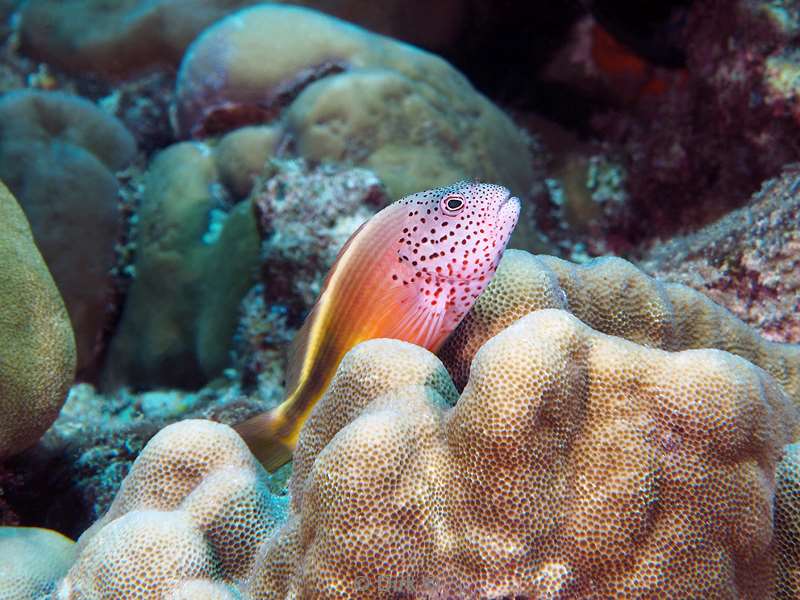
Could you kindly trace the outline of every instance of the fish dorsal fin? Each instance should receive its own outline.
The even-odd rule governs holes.
[[[285,376],[287,394],[291,394],[298,385],[302,376],[310,339],[315,324],[321,313],[321,306],[326,300],[326,293],[333,276],[343,257],[369,221],[364,221],[351,235],[339,251],[323,282],[319,296],[292,342],[288,351]]]

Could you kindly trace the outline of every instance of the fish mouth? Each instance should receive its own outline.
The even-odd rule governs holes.
[[[498,209],[498,216],[505,212],[508,217],[512,218],[515,223],[521,209],[521,202],[519,198],[512,195],[509,190],[506,198],[501,203]]]
[[[500,204],[498,211],[499,212],[506,208],[508,204],[513,203],[520,205],[520,201],[518,197],[512,195],[511,190],[506,190],[506,196],[504,200]]]

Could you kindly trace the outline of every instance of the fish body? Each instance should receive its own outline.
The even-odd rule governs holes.
[[[325,392],[341,360],[350,349],[362,341],[377,338],[393,338],[416,344],[435,352],[462,319],[492,278],[519,215],[520,202],[503,186],[471,182],[460,182],[450,186],[413,194],[386,207],[361,226],[344,245],[327,277],[320,295],[294,342],[287,370],[287,397],[277,408],[239,424],[236,428],[256,456],[271,471],[290,460],[302,426],[313,407]]]

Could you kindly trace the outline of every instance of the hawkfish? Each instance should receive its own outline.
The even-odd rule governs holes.
[[[273,471],[290,460],[302,426],[330,383],[343,356],[359,342],[376,338],[391,338],[414,343],[435,353],[460,322],[492,278],[519,216],[520,201],[504,186],[463,181],[452,185],[407,196],[386,207],[363,224],[344,244],[326,278],[319,297],[293,342],[286,371],[287,397],[278,407],[238,424],[235,428],[267,470]]]

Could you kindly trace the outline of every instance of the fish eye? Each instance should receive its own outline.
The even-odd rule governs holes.
[[[441,201],[441,207],[443,212],[448,215],[454,215],[463,209],[465,202],[462,196],[458,195],[447,195]]]

